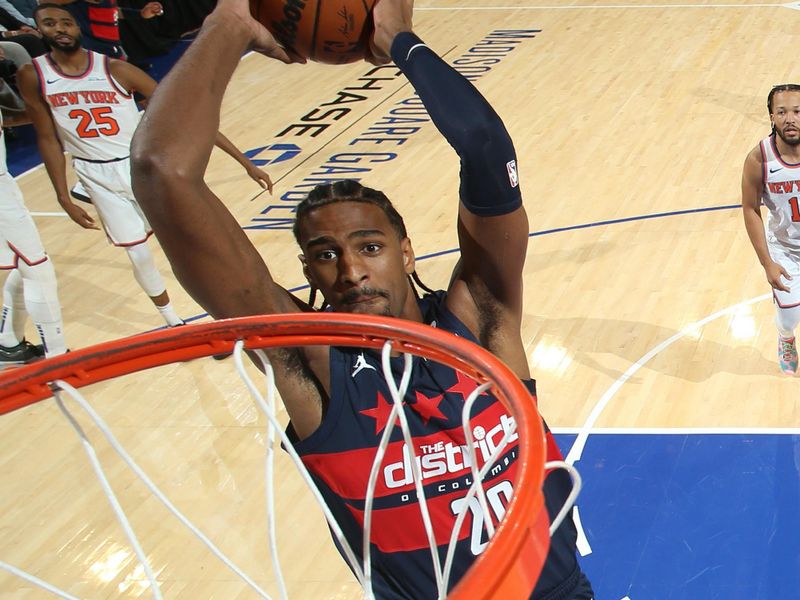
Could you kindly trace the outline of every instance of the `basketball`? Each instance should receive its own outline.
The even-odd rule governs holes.
[[[370,12],[376,0],[339,0],[334,3],[326,3],[322,0],[250,0],[251,14],[270,31],[284,47],[307,59],[326,64],[345,64],[364,59],[368,51],[369,39],[373,29]]]

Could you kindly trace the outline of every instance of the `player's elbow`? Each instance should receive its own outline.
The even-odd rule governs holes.
[[[470,145],[490,144],[511,145],[512,141],[510,136],[502,120],[489,105],[481,110],[472,115],[469,121],[463,125],[463,136],[465,140],[469,140]]]
[[[162,146],[150,142],[152,138],[135,136],[131,146],[131,173],[134,193],[142,205],[152,201],[155,195],[163,198],[178,195],[191,181],[188,170],[181,160],[176,160],[173,154],[165,150]],[[152,193],[157,190],[157,194]]]
[[[160,236],[166,231],[172,231],[176,218],[182,213],[186,199],[194,196],[191,186],[184,176],[168,161],[161,160],[159,153],[151,153],[143,146],[131,147],[131,175],[133,192],[155,232]]]
[[[136,144],[134,139],[134,143],[131,146],[131,178],[135,196],[139,199],[140,204],[146,207],[151,195],[145,192],[150,189],[162,189],[159,184],[163,181],[167,181],[163,167],[159,162],[157,154],[150,151],[146,145]]]

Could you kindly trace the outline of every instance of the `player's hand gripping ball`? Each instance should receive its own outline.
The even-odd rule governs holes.
[[[369,40],[373,30],[371,12],[376,0],[250,0],[251,14],[270,31],[281,45],[300,56],[320,63],[339,64],[351,63],[363,59],[369,55]]]

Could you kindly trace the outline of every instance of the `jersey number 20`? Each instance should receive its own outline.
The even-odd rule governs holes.
[[[492,517],[485,514],[478,499],[473,496],[469,501],[467,508],[471,517],[470,549],[473,555],[478,555],[482,553],[488,543],[485,528],[485,520]],[[513,487],[511,482],[504,480],[485,490],[488,506],[497,522],[501,521],[505,514],[507,505],[513,494]],[[460,498],[451,502],[451,510],[454,515],[458,515],[463,508],[466,498]]]
[[[108,136],[113,136],[119,133],[120,129],[116,120],[111,115],[112,107],[94,107],[88,110],[80,109],[74,109],[68,113],[69,118],[79,120],[76,129],[77,134],[81,138],[96,138],[101,135]]]

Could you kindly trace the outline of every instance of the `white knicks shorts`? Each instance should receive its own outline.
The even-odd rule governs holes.
[[[73,167],[96,209],[107,236],[112,244],[121,247],[132,246],[145,242],[153,232],[133,194],[131,185],[130,162],[128,158],[112,162],[96,163],[74,158]]]
[[[785,292],[773,289],[773,294],[776,305],[780,308],[792,308],[800,306],[800,255],[795,251],[791,251],[785,246],[774,240],[768,239],[768,248],[770,255],[774,261],[781,265],[792,278],[790,281],[782,277],[782,281],[791,291]]]
[[[45,262],[48,258],[45,252],[37,229],[29,212],[24,204],[20,188],[9,173],[0,175],[0,270],[9,270],[17,268],[20,260],[31,266]]]

